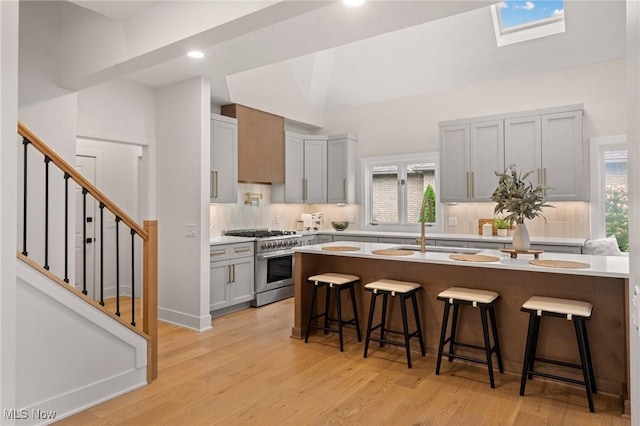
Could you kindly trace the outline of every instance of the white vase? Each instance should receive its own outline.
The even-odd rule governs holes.
[[[528,231],[524,223],[519,223],[521,224],[517,224],[513,237],[512,244],[513,248],[518,251],[524,251],[529,250],[530,246],[530,240],[529,236]]]

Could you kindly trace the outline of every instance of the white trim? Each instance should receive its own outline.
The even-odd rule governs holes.
[[[590,183],[591,199],[590,208],[590,235],[592,239],[606,237],[605,206],[603,197],[604,191],[604,180],[603,157],[604,151],[614,149],[627,149],[627,139],[626,135],[618,135],[616,136],[611,136],[591,138],[589,142],[590,150]]]
[[[158,319],[165,322],[202,332],[212,328],[211,323],[211,315],[204,315],[200,317],[171,309],[160,307],[158,309]]]
[[[405,169],[399,169],[400,174],[399,179],[406,179],[406,165],[421,162],[435,163],[435,183],[437,219],[435,224],[426,228],[426,233],[440,233],[442,228],[442,207],[440,202],[439,157],[439,152],[425,152],[423,153],[401,154],[383,156],[367,157],[361,158],[362,194],[362,198],[361,221],[363,230],[380,231],[420,232],[420,228],[419,224],[384,224],[372,225],[370,216],[372,195],[372,187],[370,177],[371,168],[378,165],[387,165],[395,163],[401,166],[405,166]],[[399,193],[398,201],[400,205],[405,205],[404,195]],[[399,211],[400,220],[406,216],[406,212],[401,209]]]

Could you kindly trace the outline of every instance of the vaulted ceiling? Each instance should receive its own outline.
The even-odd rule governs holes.
[[[497,48],[489,6],[493,1],[369,1],[359,8],[348,8],[340,2],[312,1],[259,2],[254,1],[88,1],[58,2],[58,51],[61,59],[59,81],[62,86],[77,90],[122,77],[155,88],[202,74],[211,80],[213,102],[245,104],[312,125],[322,126],[322,112],[459,87],[485,80],[494,80],[580,66],[625,57],[625,1],[565,1],[566,33]],[[184,54],[193,48],[205,52],[205,59],[193,60]]]

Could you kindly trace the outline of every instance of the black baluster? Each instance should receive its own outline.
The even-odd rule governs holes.
[[[99,207],[100,209],[100,305],[104,306],[104,272],[103,274],[104,268],[104,261],[103,263],[104,258],[103,254],[104,250],[104,233],[103,235],[104,227],[104,209],[105,205],[101,202]]]
[[[82,293],[87,295],[86,278],[87,278],[86,269],[87,259],[86,252],[87,244],[86,223],[87,219],[86,208],[86,196],[88,191],[84,187],[82,191],[83,205],[83,227],[82,258],[83,268],[82,272],[83,282],[83,288]]]
[[[67,283],[69,283],[68,272],[68,243],[69,245],[68,238],[69,223],[68,212],[68,187],[70,175],[66,171],[64,175],[65,183],[65,189],[64,218],[65,224],[64,239],[65,243],[64,256],[64,278],[63,280]]]
[[[131,325],[135,327],[135,269],[135,255],[134,250],[135,244],[135,237],[136,233],[134,229],[131,229],[131,275],[131,288],[132,310],[132,320]]]
[[[48,256],[49,234],[49,164],[51,161],[50,157],[45,156],[44,163],[45,161],[45,238],[44,261],[44,268],[49,271]]]
[[[28,256],[27,247],[27,192],[28,194],[27,186],[27,174],[28,146],[30,142],[27,138],[23,138],[24,155],[23,162],[23,180],[24,184],[23,189],[23,248],[22,253],[24,256]]]
[[[115,220],[116,222],[116,312],[115,314],[120,317],[119,302],[120,293],[119,264],[119,227],[120,217],[116,216]]]

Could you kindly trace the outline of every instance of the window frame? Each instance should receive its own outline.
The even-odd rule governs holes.
[[[624,149],[628,150],[627,138],[625,134],[616,136],[598,137],[590,139],[590,168],[591,172],[590,179],[590,237],[591,239],[606,238],[606,225],[605,202],[604,198],[605,186],[604,152],[609,150]]]
[[[500,47],[544,37],[563,33],[566,31],[565,22],[565,17],[566,13],[540,20],[513,26],[503,29],[499,3],[490,6],[496,39],[497,46]]]
[[[436,213],[436,222],[426,226],[426,233],[441,233],[442,227],[442,218],[443,210],[440,201],[439,152],[425,152],[420,153],[367,157],[361,159],[362,183],[362,201],[361,220],[363,230],[378,231],[387,231],[420,233],[420,223],[401,223],[406,218],[407,210],[406,183],[403,190],[398,192],[398,216],[401,222],[397,224],[382,223],[375,225],[371,224],[372,218],[372,203],[373,197],[372,170],[374,166],[395,165],[399,167],[398,178],[406,181],[407,165],[418,163],[434,163],[435,171]]]

